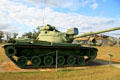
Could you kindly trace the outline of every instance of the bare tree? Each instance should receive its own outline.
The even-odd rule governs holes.
[[[7,41],[12,37],[11,33],[7,32],[6,33]]]

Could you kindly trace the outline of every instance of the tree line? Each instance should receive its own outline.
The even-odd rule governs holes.
[[[16,39],[19,34],[15,32],[15,33],[6,32],[0,31],[0,43],[5,42],[6,42],[10,39]],[[33,29],[33,32],[27,32],[21,35],[23,36],[19,37],[20,38],[24,38],[26,36],[29,38],[36,39],[39,34],[40,30],[40,29],[39,25],[36,29]],[[7,38],[5,39],[2,38]]]
[[[16,39],[16,38],[18,35],[18,33],[13,33],[0,31],[0,43],[7,41],[12,38],[15,39]],[[5,38],[7,39],[2,39]]]

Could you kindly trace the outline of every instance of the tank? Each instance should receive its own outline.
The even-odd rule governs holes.
[[[74,42],[79,44],[92,46],[96,46],[107,45],[112,46],[116,44],[117,42],[114,38],[114,37],[103,35],[98,35],[101,33],[110,32],[111,31],[120,30],[120,27],[117,27],[113,28],[100,31],[95,32],[91,32],[80,35],[75,36]]]
[[[76,28],[67,29],[69,30],[65,33],[58,31],[55,27],[50,25],[47,25],[40,28],[40,30],[39,37],[38,35],[37,39],[30,39],[27,37],[22,38],[18,39],[13,39],[8,42],[10,43],[6,43],[3,47],[5,49],[5,53],[11,61],[19,67],[22,68],[26,69],[30,68],[34,68],[45,67],[43,68],[50,67],[54,67],[57,65],[58,67],[69,66],[77,66],[84,65],[95,59],[97,55],[97,49],[93,47],[86,47],[79,45],[81,44],[76,44],[72,43],[75,37],[78,37],[81,35],[78,36],[78,29]]]

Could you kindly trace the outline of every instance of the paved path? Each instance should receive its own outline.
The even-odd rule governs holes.
[[[120,68],[120,64],[112,64],[113,67]]]

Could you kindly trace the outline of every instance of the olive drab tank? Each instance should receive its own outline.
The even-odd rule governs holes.
[[[84,47],[79,44],[73,44],[72,42],[75,37],[79,37],[78,34],[78,30],[77,28],[73,28],[69,29],[66,33],[63,33],[57,30],[54,26],[48,25],[47,25],[40,28],[40,32],[39,35],[36,40],[27,38],[27,37],[10,41],[10,42],[5,44],[3,47],[5,50],[5,52],[9,59],[19,67],[22,68],[26,68],[26,69],[30,68],[49,67],[55,67],[57,65],[58,67],[67,66],[73,66],[84,65],[95,59],[97,55],[97,49],[92,47]]]

